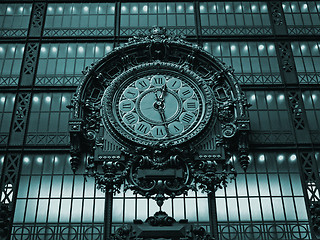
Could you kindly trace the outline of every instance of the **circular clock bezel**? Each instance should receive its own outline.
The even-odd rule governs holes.
[[[101,109],[102,121],[104,125],[113,135],[117,132],[117,139],[123,140],[122,142],[127,145],[128,143],[127,139],[135,143],[147,146],[154,146],[155,144],[176,145],[184,143],[197,136],[207,125],[212,118],[214,118],[213,113],[213,99],[214,99],[212,91],[202,79],[194,72],[188,69],[172,63],[160,62],[155,62],[138,65],[131,68],[114,79],[110,85],[105,91],[102,98]],[[197,87],[200,94],[202,93],[202,97],[204,102],[204,108],[199,114],[201,115],[199,121],[196,123],[184,133],[175,137],[159,139],[153,139],[147,138],[129,131],[123,126],[117,116],[117,112],[119,102],[115,103],[113,98],[118,99],[117,96],[123,92],[118,92],[125,89],[126,84],[133,82],[141,77],[153,74],[164,74],[169,72],[173,75],[179,76],[184,79],[189,79],[187,80]],[[123,136],[126,139],[122,139]]]

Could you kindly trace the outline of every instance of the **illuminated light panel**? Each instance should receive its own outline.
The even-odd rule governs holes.
[[[4,157],[1,157],[1,161],[3,164],[4,160]]]
[[[259,156],[259,160],[260,162],[264,162],[265,160],[265,156],[263,154]]]
[[[19,10],[21,12],[23,12],[24,8],[22,7],[20,7]]]
[[[250,8],[252,8],[252,10],[256,10],[256,6],[254,5]]]
[[[54,9],[52,7],[48,7],[48,11],[52,11]]]
[[[261,50],[265,49],[264,48],[264,45],[259,45],[258,49]]]
[[[115,11],[115,7],[113,7],[115,6],[111,7],[112,11]]]
[[[278,157],[278,161],[283,161],[284,160],[284,156],[283,155],[279,155]]]
[[[12,97],[12,102],[16,101],[15,100],[15,97]]]
[[[284,98],[285,98],[283,94],[281,95],[279,95],[279,100],[284,100]]]
[[[12,47],[11,50],[13,53],[15,51],[15,47]]]
[[[272,100],[272,95],[268,94],[270,95],[267,95],[267,99],[268,101]]]
[[[43,162],[43,158],[39,157],[38,156],[37,161],[38,163],[42,163]]]
[[[248,45],[244,46],[244,50],[248,50],[248,46],[246,46]]]
[[[0,52],[3,52],[4,51],[3,47],[0,47]]]
[[[7,7],[7,12],[10,12],[8,13],[12,12],[12,8],[11,7]]]
[[[251,97],[251,100],[255,100],[256,98],[255,94],[254,96],[253,94]]]
[[[193,6],[191,6],[190,5],[189,10],[193,10]]]
[[[148,6],[146,5],[144,6],[143,7],[143,11],[147,12],[148,10]]]
[[[182,6],[180,4],[178,7],[178,10],[182,10]]]
[[[295,154],[292,154],[290,157],[291,162],[292,161],[295,161],[297,158]]]
[[[167,10],[169,11],[170,10],[170,6],[167,6]]]
[[[301,45],[301,50],[305,50],[306,48],[306,46],[305,45]]]
[[[262,9],[265,10],[267,9],[267,6],[265,5],[263,5]]]
[[[227,10],[231,9],[230,8],[229,4],[228,6],[227,4],[225,8],[227,9],[225,10]]]
[[[57,163],[59,161],[58,157],[54,157],[53,160],[53,162]]]
[[[72,51],[72,47],[69,46],[68,48],[68,52],[71,52]]]
[[[42,53],[46,52],[46,48],[45,47],[41,47],[41,52],[44,52]]]
[[[83,47],[79,47],[78,50],[81,54],[84,50],[84,48]]]
[[[45,98],[46,102],[50,102],[51,101],[51,97],[48,96]]]
[[[202,4],[200,7],[200,10],[204,10],[205,8]]]
[[[62,9],[64,8],[60,7],[57,9],[61,12],[64,10]],[[73,11],[74,9],[72,6],[71,10]]]
[[[5,102],[5,97],[1,97],[0,101],[3,102]]]
[[[55,47],[53,47],[51,48],[53,52],[57,52],[57,48]]]
[[[138,10],[136,6],[135,6],[131,9],[136,12]]]
[[[270,45],[268,48],[270,49],[268,50],[274,50],[274,45]]]
[[[317,99],[317,96],[314,94],[312,94],[312,99],[315,100]]]
[[[126,11],[128,9],[124,6],[121,7],[122,11]]]
[[[236,50],[236,46],[234,45],[232,45],[231,48],[232,51]]]
[[[97,52],[100,50],[98,46],[96,46],[95,49],[96,53]]]
[[[106,46],[106,50],[109,51],[111,50],[111,47],[110,46]]]
[[[31,160],[27,157],[24,157],[23,160],[25,163],[29,163],[30,161]]]
[[[66,98],[64,96],[61,98],[62,102],[66,102]]]
[[[307,4],[303,4],[303,9],[307,9],[308,7],[308,5]]]
[[[90,9],[86,6],[82,9],[86,12],[90,11],[88,10]]]
[[[39,99],[36,95],[34,98],[33,96],[33,101],[36,102],[40,101],[39,100]]]

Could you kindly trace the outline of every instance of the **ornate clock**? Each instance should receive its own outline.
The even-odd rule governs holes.
[[[109,191],[118,191],[122,184],[149,198],[154,198],[160,207],[165,199],[181,194],[190,189],[200,188],[209,193],[226,184],[230,178],[235,177],[235,170],[230,159],[231,154],[237,154],[240,163],[245,170],[249,162],[247,154],[249,122],[246,110],[246,100],[233,74],[233,70],[201,48],[185,41],[178,37],[167,35],[164,28],[154,27],[148,36],[131,38],[128,43],[115,49],[102,59],[86,69],[84,78],[76,93],[72,103],[73,116],[70,120],[71,148],[71,164],[74,172],[81,163],[81,156],[86,154],[86,175],[94,177],[99,188]]]
[[[105,126],[115,133],[131,142],[147,146],[152,146],[160,142],[165,145],[175,145],[183,143],[191,139],[199,134],[203,130],[210,120],[214,121],[213,108],[213,92],[198,75],[187,69],[181,68],[174,64],[155,61],[156,62],[144,64],[134,67],[117,77],[106,90],[102,98],[102,117]]]

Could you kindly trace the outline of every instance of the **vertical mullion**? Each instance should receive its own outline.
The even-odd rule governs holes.
[[[260,203],[261,219],[263,225],[265,221],[264,218],[264,214],[262,209],[262,205],[261,196],[260,187],[258,178],[258,174],[262,174],[258,171],[257,170],[256,162],[255,161],[254,167],[255,171],[256,181],[258,193],[259,205]],[[263,156],[264,154],[264,163],[266,160],[266,155],[264,152]]]
[[[125,204],[126,196],[125,198],[125,193],[123,190],[123,217],[122,215],[123,221],[122,221],[124,225],[125,222]]]
[[[186,210],[186,201],[185,197],[186,197],[184,193],[183,195],[183,199],[184,213],[184,219],[187,219]]]
[[[274,222],[276,221],[274,208],[273,203],[272,199],[273,200],[272,196],[271,187],[269,173],[267,166],[266,169],[266,174],[265,172],[267,179],[269,193],[269,197],[271,205],[271,208],[273,220]],[[275,154],[270,155],[272,154],[268,155],[271,157],[275,157]],[[268,157],[266,160],[268,161]]]
[[[137,218],[138,208],[137,210],[138,206],[138,199],[137,194],[134,194],[135,206],[135,219],[137,219]]]
[[[294,193],[294,189],[292,183],[291,175],[289,169],[287,169],[287,173],[289,178],[291,193],[291,196],[290,196],[293,200],[294,209],[297,222],[297,224],[299,224],[299,220],[297,212],[296,202]],[[298,228],[299,233],[299,237],[302,238],[302,234],[301,233],[300,228]],[[282,194],[282,190],[280,187],[281,191],[281,195],[284,195]],[[289,157],[289,161],[291,160]],[[299,177],[300,179],[300,174]],[[297,157],[297,154],[296,155]],[[301,179],[300,180],[301,182]]]
[[[82,196],[82,200],[81,198],[82,202],[81,209],[80,224],[80,229],[83,229],[83,216],[85,204],[85,199],[87,199],[86,195],[85,197],[86,181],[83,181],[82,186],[83,184]]]
[[[226,187],[223,188],[224,192],[224,198],[226,207],[226,211],[227,223],[230,223],[229,215],[228,202],[228,197],[226,191]],[[228,225],[228,230],[229,238],[231,239],[230,225],[229,227]]]
[[[27,205],[28,207],[29,194],[31,186],[32,173],[35,157],[31,158],[31,155],[30,157],[30,165],[31,163],[30,172],[28,174],[29,178],[28,187],[27,195],[25,199],[25,207],[23,221],[23,226],[24,226],[26,221]]]
[[[198,200],[197,191],[195,191],[195,201],[196,215],[197,223],[199,223],[199,215]]]
[[[63,158],[61,154],[61,162],[62,160],[64,164],[63,165],[62,173],[61,178],[62,176],[61,180],[61,184],[59,198],[60,198],[58,212],[58,221],[57,223],[59,227],[60,224],[61,208],[62,205],[63,195],[62,195],[64,183],[65,171],[66,160],[65,162],[64,159],[66,156],[63,155]]]

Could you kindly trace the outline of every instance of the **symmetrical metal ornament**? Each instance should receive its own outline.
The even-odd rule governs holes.
[[[209,193],[226,185],[228,181],[236,176],[236,172],[230,159],[232,154],[238,155],[242,167],[246,169],[249,163],[248,152],[248,140],[249,122],[246,110],[248,106],[245,98],[233,74],[233,70],[201,48],[184,41],[180,37],[166,35],[166,28],[154,27],[147,36],[136,36],[123,46],[116,48],[102,59],[84,70],[84,78],[75,95],[70,106],[73,111],[73,116],[70,120],[71,148],[71,164],[74,171],[81,162],[82,156],[86,155],[86,175],[94,177],[99,188],[103,190],[117,192],[123,183],[126,189],[131,189],[144,196],[155,199],[160,207],[166,199],[185,193],[189,189],[201,189]]]

